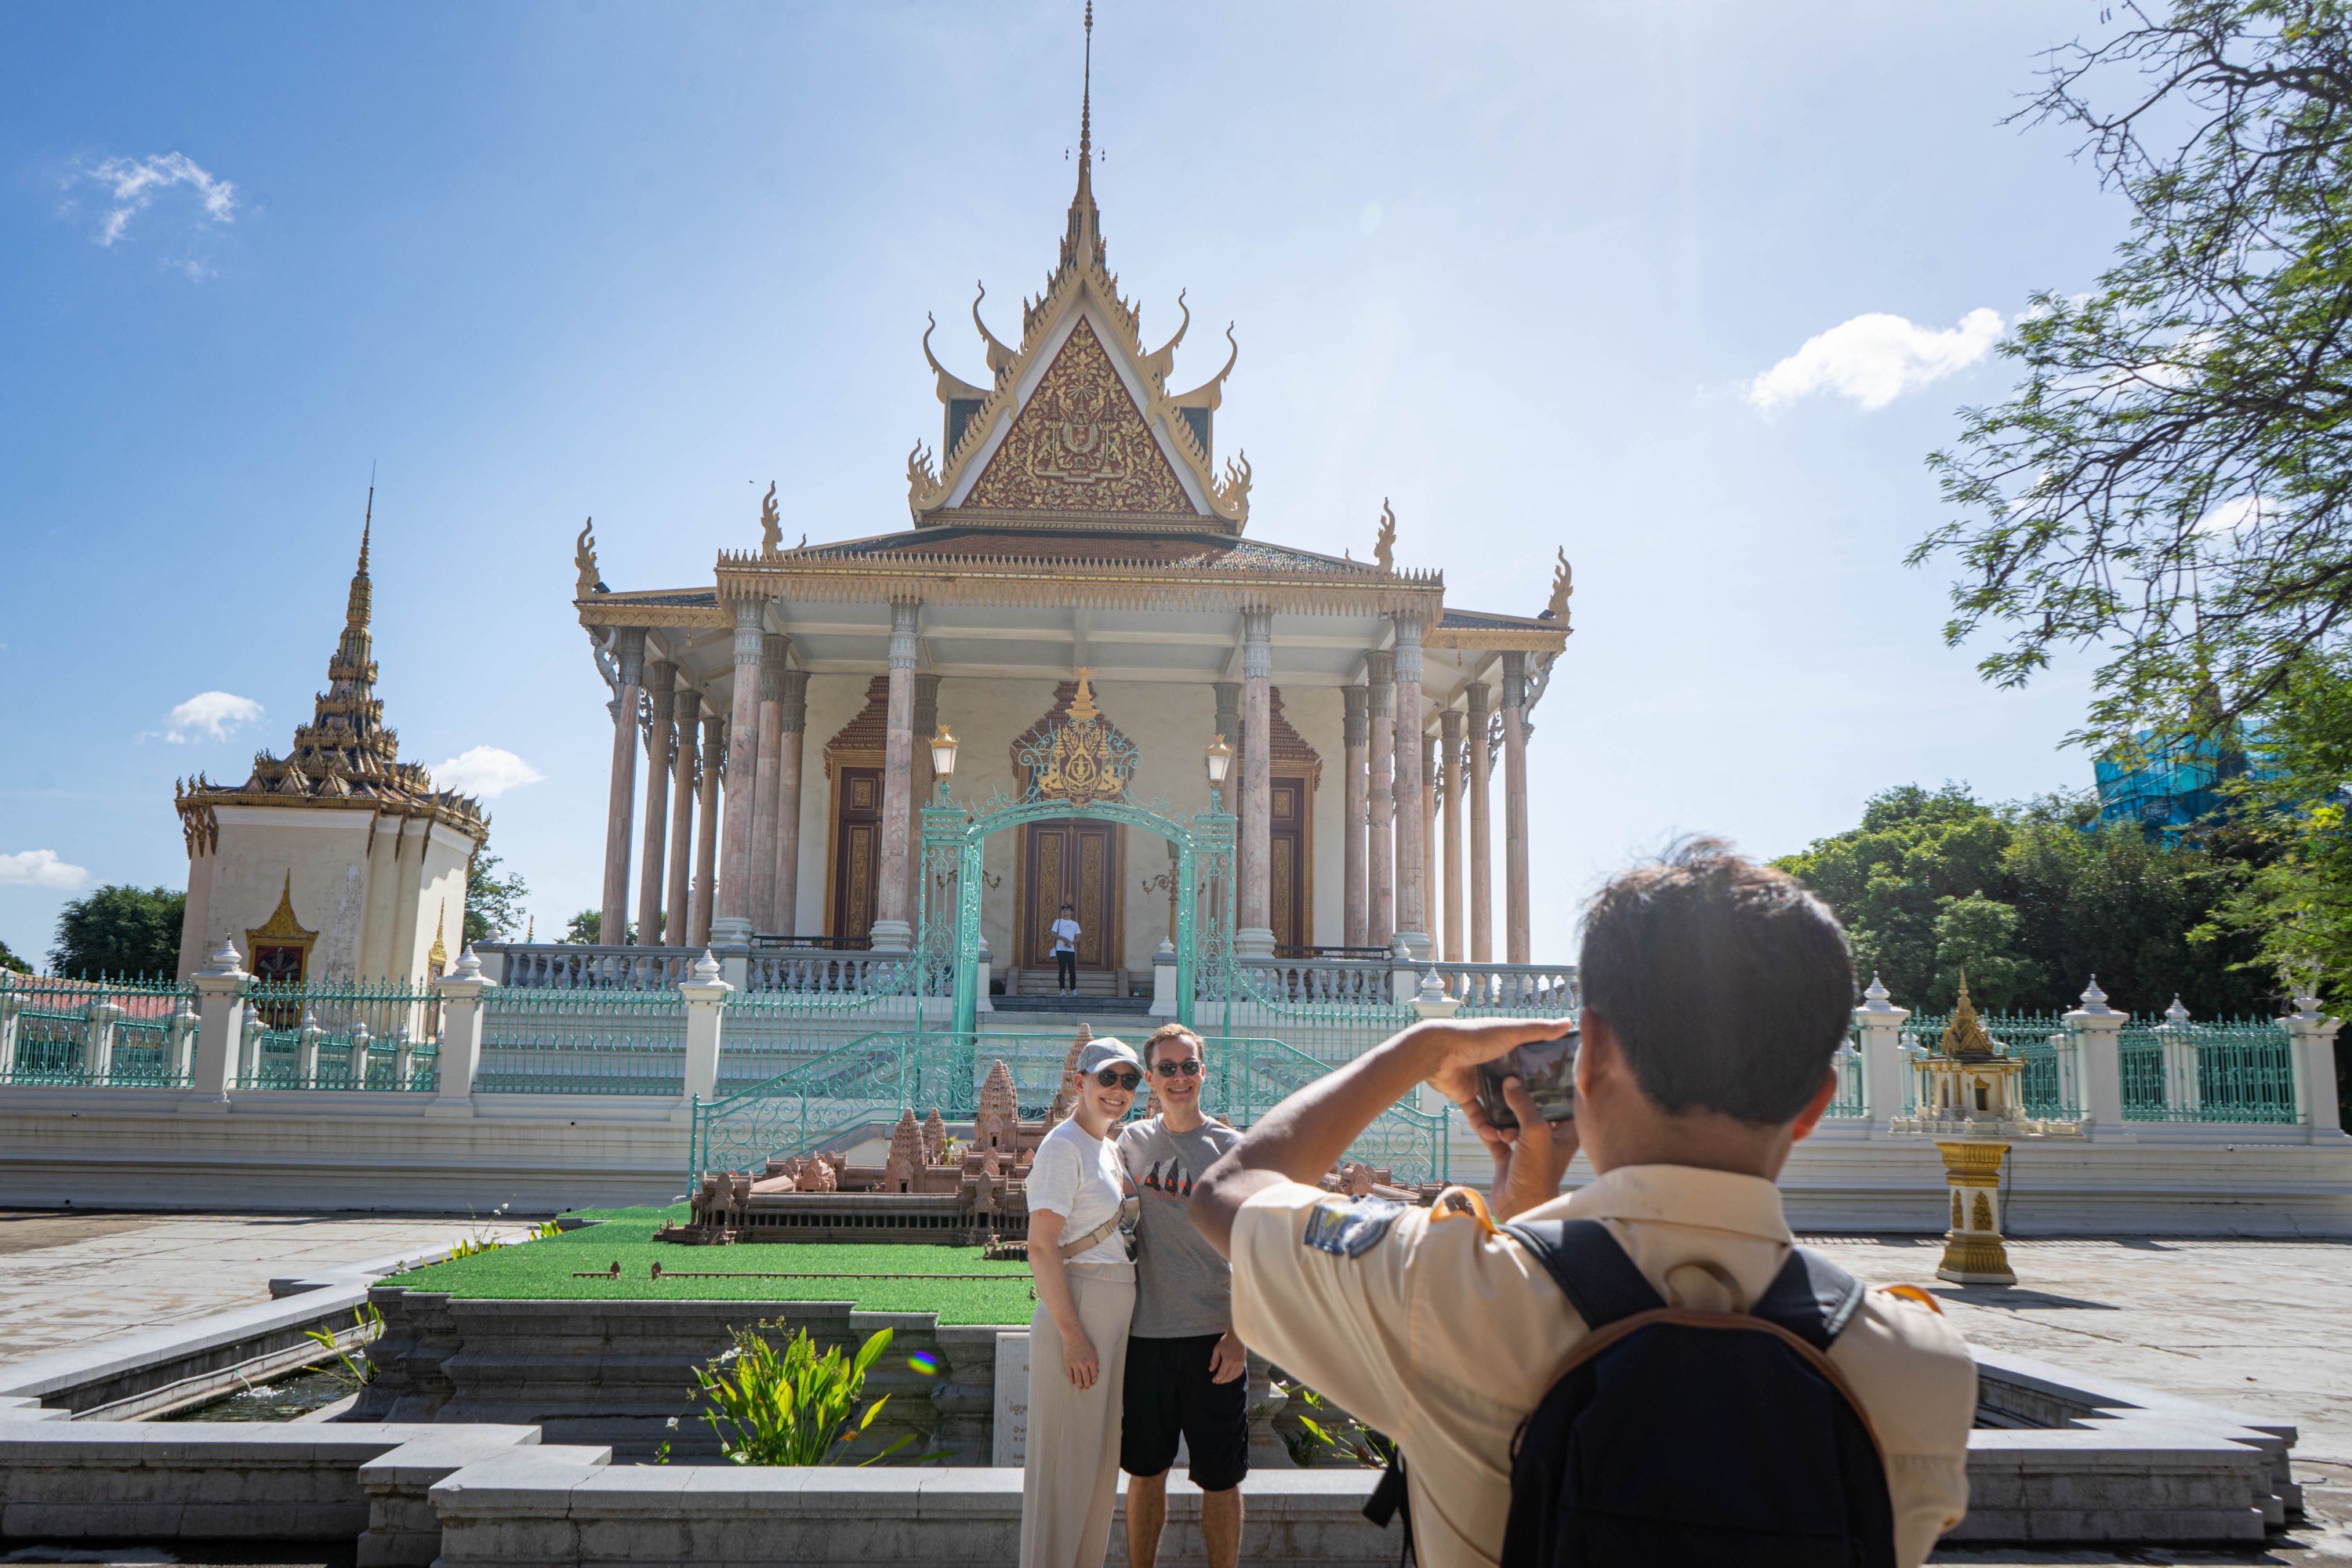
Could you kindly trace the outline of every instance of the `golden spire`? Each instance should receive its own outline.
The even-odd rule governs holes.
[[[1969,996],[1963,969],[1954,1009],[1938,1047],[1940,1054],[1948,1058],[1984,1058],[1997,1055],[1992,1041],[1982,1026]]]
[[[1087,0],[1085,14],[1086,47],[1082,94],[1081,134],[1076,187],[1069,211],[1067,229],[1061,251],[1061,270],[1090,261],[1099,265],[1105,259],[1098,225],[1098,211],[1091,189],[1091,103],[1090,100],[1092,0]]]
[[[372,586],[369,573],[370,541],[372,531],[373,482],[369,488],[362,545],[347,603],[347,628],[364,629],[369,626],[372,611]]]

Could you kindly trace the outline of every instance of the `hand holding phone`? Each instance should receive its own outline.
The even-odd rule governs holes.
[[[1513,1075],[1521,1079],[1541,1118],[1550,1123],[1574,1120],[1574,1072],[1581,1031],[1572,1027],[1561,1036],[1520,1046],[1477,1068],[1478,1086],[1477,1101],[1489,1123],[1499,1128],[1517,1128],[1519,1119],[1506,1100],[1502,1081]]]

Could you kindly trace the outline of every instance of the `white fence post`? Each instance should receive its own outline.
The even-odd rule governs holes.
[[[1175,1018],[1180,1012],[1177,984],[1179,955],[1171,941],[1163,940],[1153,956],[1153,993],[1149,1016],[1159,1018]]]
[[[1401,1008],[1412,1006],[1419,995],[1421,988],[1421,973],[1414,963],[1409,944],[1400,936],[1394,941],[1390,952],[1391,966],[1388,999],[1391,1005]]]
[[[243,1052],[246,988],[251,977],[241,968],[240,956],[232,941],[226,938],[204,968],[195,972],[191,979],[198,998],[197,1044],[188,1095],[181,1101],[180,1110],[193,1111],[224,1111],[228,1108],[227,1089]]]
[[[2110,1008],[2094,975],[2081,996],[2082,1006],[2064,1015],[2064,1021],[2074,1038],[2086,1137],[2111,1142],[2134,1142],[2137,1136],[2126,1128],[2120,1068],[2119,1034],[2132,1015]]]
[[[2295,1013],[2282,1020],[2292,1039],[2291,1056],[2298,1120],[2309,1128],[2342,1133],[2334,1042],[2343,1020],[2323,1015],[2316,996],[2297,996]]]
[[[691,1106],[698,1097],[706,1102],[715,1099],[716,1080],[721,1040],[721,1019],[726,999],[734,987],[722,979],[719,964],[708,948],[695,967],[693,978],[678,985],[687,1011],[684,1082],[681,1110],[675,1119],[691,1119]]]
[[[166,1038],[165,1070],[172,1079],[184,1082],[191,1079],[194,1069],[194,1055],[199,1026],[197,1015],[190,999],[183,994],[171,1017]],[[8,1077],[8,1067],[4,1055],[0,1055],[0,1082]],[[5,999],[0,996],[0,1010],[5,1010]]]
[[[471,1117],[474,1113],[471,1096],[479,1068],[485,1031],[484,994],[499,984],[485,975],[481,963],[468,945],[451,972],[435,984],[443,1003],[443,1030],[436,1063],[438,1079],[435,1098],[426,1104],[425,1114],[435,1117]]]
[[[2201,1092],[2199,1081],[2197,1048],[2188,1011],[2177,994],[2165,1014],[2165,1023],[2156,1029],[2159,1037],[2166,1106],[2171,1110],[2194,1112],[2201,1108]]]
[[[995,1012],[991,996],[991,987],[992,981],[992,952],[983,935],[980,940],[975,960],[976,971],[976,991],[975,1012],[983,1014]],[[1170,983],[1172,988],[1172,974]]]
[[[23,997],[5,975],[0,975],[0,1083],[12,1082],[16,1067]]]
[[[1902,1052],[1902,1027],[1912,1013],[1895,1005],[1876,973],[1864,994],[1864,1003],[1853,1010],[1860,1036],[1864,1110],[1874,1133],[1887,1131],[1893,1120],[1905,1114],[1905,1089],[1908,1074]]]
[[[82,1065],[85,1078],[92,1085],[102,1085],[110,1078],[111,1061],[118,1021],[124,1016],[124,1008],[111,1001],[102,984],[99,996],[87,1007]]]

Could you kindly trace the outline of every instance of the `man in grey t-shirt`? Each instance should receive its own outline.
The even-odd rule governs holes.
[[[1194,1181],[1242,1138],[1231,1126],[1204,1118],[1200,1099],[1207,1070],[1201,1038],[1181,1024],[1169,1024],[1151,1036],[1142,1050],[1146,1071],[1160,1098],[1160,1114],[1126,1128],[1117,1145],[1121,1163],[1139,1193],[1137,1295],[1124,1375],[1121,1466],[1129,1475],[1126,1523],[1131,1568],[1153,1568],[1166,1510],[1165,1480],[1181,1438],[1189,1452],[1188,1478],[1202,1489],[1202,1530],[1209,1568],[1235,1568],[1242,1529],[1241,1481],[1248,1470],[1246,1352],[1231,1328],[1231,1268],[1191,1223],[1188,1209]]]

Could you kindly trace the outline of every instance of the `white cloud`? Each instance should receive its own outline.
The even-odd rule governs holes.
[[[175,706],[169,714],[164,738],[176,744],[200,740],[224,741],[241,726],[257,721],[264,717],[264,707],[256,700],[218,690],[207,690]]]
[[[2228,535],[2233,542],[2243,532],[2252,531],[2273,513],[2273,509],[2257,494],[2251,493],[2226,500],[2210,509],[2192,525],[2191,532],[2204,536]]]
[[[1826,390],[1850,398],[1864,410],[1880,409],[1904,393],[1917,389],[1980,362],[2001,336],[2003,319],[1989,307],[1969,311],[1955,328],[1937,331],[1889,313],[1864,313],[1819,334],[1748,384],[1744,395],[1756,408],[1768,413],[1808,395]]]
[[[87,180],[105,188],[112,205],[101,222],[97,242],[110,247],[122,237],[133,216],[149,207],[160,193],[182,185],[192,186],[206,217],[223,224],[234,222],[236,186],[230,181],[216,178],[182,153],[175,152],[138,159],[116,157],[81,165],[65,182],[68,186]]]
[[[80,887],[89,875],[85,868],[63,862],[52,849],[37,849],[13,854],[0,854],[0,885],[23,885],[70,890]]]
[[[430,770],[436,787],[493,800],[509,790],[542,781],[546,776],[511,752],[491,746],[476,746]]]

